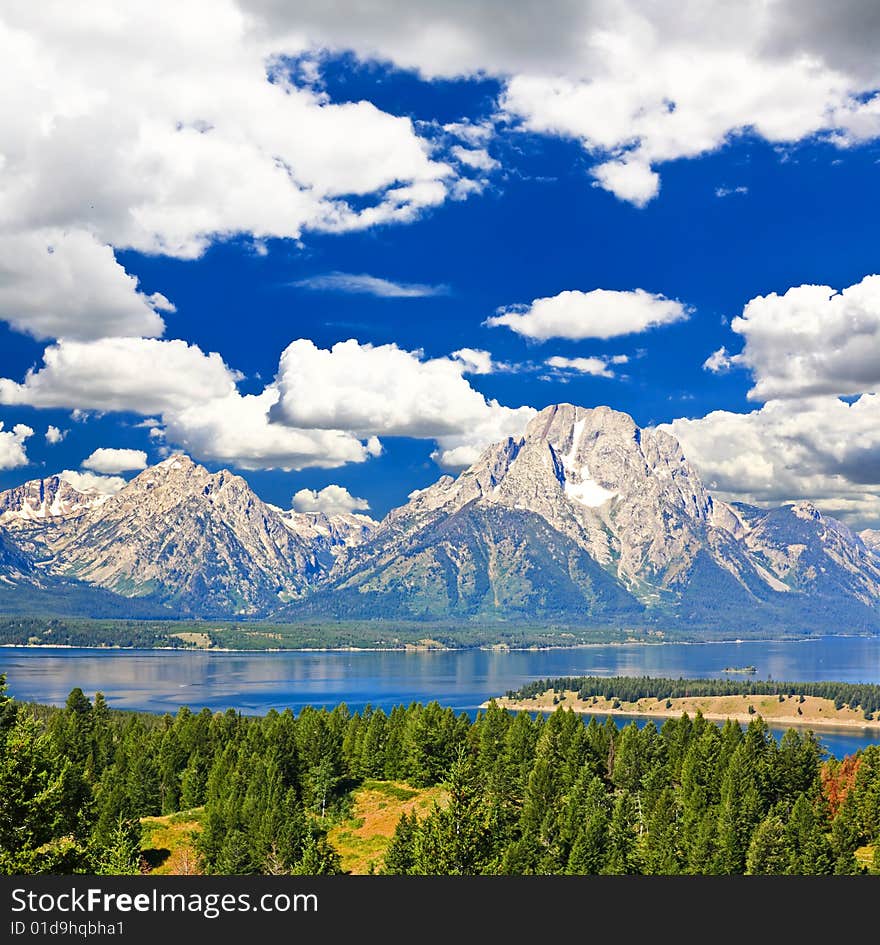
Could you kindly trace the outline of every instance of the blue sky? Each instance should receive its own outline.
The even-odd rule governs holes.
[[[193,176],[144,186],[148,165],[127,166],[126,131],[111,123],[104,176],[71,169],[106,114],[72,118],[54,165],[27,164],[29,138],[6,164],[22,182],[31,171],[46,188],[44,219],[15,192],[7,199],[19,217],[1,235],[65,263],[63,278],[23,251],[0,268],[0,470],[0,489],[63,469],[126,479],[179,448],[213,469],[236,467],[264,499],[288,508],[295,492],[338,484],[380,516],[446,471],[454,474],[488,442],[523,427],[529,409],[564,401],[624,409],[642,425],[670,424],[710,485],[726,496],[767,503],[807,497],[860,526],[880,520],[880,436],[873,402],[880,345],[880,286],[863,281],[878,271],[880,150],[873,120],[876,78],[857,70],[847,78],[847,102],[821,100],[824,118],[788,131],[748,102],[704,145],[706,119],[695,101],[683,130],[634,129],[635,140],[607,144],[605,128],[584,127],[577,98],[560,118],[558,88],[517,88],[518,49],[486,48],[484,68],[429,52],[390,26],[383,56],[355,32],[335,39],[320,18],[300,25],[315,37],[297,54],[288,28],[270,19],[259,49],[263,71],[230,78],[227,93],[280,83],[303,104],[273,152],[242,111],[211,100],[219,115],[199,126],[181,111],[177,130],[210,139],[220,127],[235,144],[251,135],[277,166],[284,146],[295,155],[283,164],[302,192],[319,201],[286,231],[272,176],[224,205],[225,194],[258,167],[249,151],[227,168],[227,152],[157,151],[156,162],[194,162]],[[485,322],[501,309],[593,290],[616,292],[607,314],[612,337],[597,337],[582,298],[568,315],[569,332],[537,339]],[[255,448],[217,399],[265,395],[270,386],[282,394],[263,422],[291,430],[338,432],[343,447]],[[407,400],[405,416],[374,417],[360,404],[359,365],[382,374],[388,345],[410,353],[411,381],[387,387],[389,399]],[[148,404],[137,386],[114,400],[114,369],[155,391],[167,386],[165,344],[177,338],[198,352],[189,389]],[[678,321],[632,331],[614,306],[637,290],[681,304]],[[128,364],[88,360],[106,338],[160,338]],[[615,82],[613,65],[578,64],[575,56],[566,83]],[[55,346],[68,360],[35,394],[24,378],[29,369],[45,376],[44,351]],[[211,351],[226,364],[216,398],[207,401],[201,372]],[[340,122],[297,170],[298,137],[324,134],[322,116]],[[492,356],[486,373],[465,372],[451,354],[466,347]],[[547,366],[549,358],[602,359],[605,376]],[[435,381],[420,379],[421,366],[435,361],[443,378],[434,411],[419,412]],[[133,114],[170,119],[176,105],[133,97]],[[14,24],[51,58],[55,54],[41,22]],[[400,197],[401,214],[388,204],[388,191],[415,181],[430,195]],[[837,51],[825,51],[831,82],[815,95],[839,96]],[[334,344],[355,339],[354,361],[330,360]],[[610,161],[626,166],[626,179],[608,184],[601,168]],[[796,76],[797,56],[783,50],[771,64]],[[344,226],[325,222],[342,199],[350,219]],[[283,368],[281,353],[300,338],[315,346],[295,349]],[[535,86],[541,63],[528,62],[521,73]],[[701,47],[720,62],[731,50],[715,51],[715,35]],[[231,26],[224,50],[247,44]],[[384,387],[374,379],[366,383],[363,404]],[[755,81],[762,81],[767,57],[755,56]],[[72,85],[101,81],[74,69]],[[59,197],[59,167],[74,194]],[[758,298],[735,332],[730,323]],[[92,392],[109,385],[102,410]],[[364,222],[367,208],[379,206],[374,223]],[[722,348],[714,370],[703,365]],[[347,128],[349,106],[360,114]]]

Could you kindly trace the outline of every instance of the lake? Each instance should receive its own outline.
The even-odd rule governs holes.
[[[799,642],[754,642],[707,644],[610,645],[568,649],[516,652],[474,650],[401,652],[227,652],[0,647],[0,671],[7,674],[10,693],[20,700],[62,705],[71,689],[79,685],[89,696],[102,690],[112,707],[173,714],[182,703],[197,709],[223,710],[230,707],[248,714],[263,714],[271,708],[300,710],[305,705],[332,707],[342,701],[355,711],[368,704],[388,710],[395,705],[434,700],[471,715],[484,700],[535,679],[571,675],[644,675],[674,677],[722,677],[724,667],[754,665],[758,673],[748,678],[805,681],[831,680],[880,683],[880,638],[830,637]],[[836,757],[876,740],[875,734],[821,733],[822,741]]]

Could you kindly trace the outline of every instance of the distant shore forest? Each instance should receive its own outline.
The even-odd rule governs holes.
[[[584,719],[561,707],[547,717],[511,712],[493,702],[474,720],[434,703],[352,713],[344,706],[246,717],[231,710],[158,716],[114,711],[98,693],[92,700],[75,688],[63,709],[17,704],[0,691],[0,872],[133,874],[155,868],[170,851],[150,842],[146,826],[188,824],[186,863],[176,871],[220,874],[378,872],[394,874],[829,874],[880,873],[880,746],[870,746],[842,760],[825,760],[813,733],[789,729],[778,743],[762,719],[717,725],[696,714],[640,727]],[[385,836],[364,836],[365,816],[384,824]],[[356,841],[367,851],[358,869],[345,847]]]
[[[284,623],[262,621],[99,619],[79,617],[0,615],[0,645],[42,646],[154,648],[221,650],[375,649],[437,648],[454,649],[497,647],[516,649],[567,647],[614,643],[712,642],[716,641],[782,639],[799,640],[822,636],[818,632],[782,630],[715,629],[662,629],[648,625],[606,625],[572,626],[565,624],[489,621],[477,624],[465,621],[350,620],[318,620]]]

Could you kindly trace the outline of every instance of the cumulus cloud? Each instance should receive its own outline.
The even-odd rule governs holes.
[[[747,414],[717,410],[700,419],[678,419],[662,426],[681,441],[685,454],[698,470],[709,488],[724,497],[767,504],[809,498],[827,510],[857,523],[880,520],[880,395],[866,393],[851,404],[834,397],[817,397],[800,400],[774,400]]]
[[[773,143],[793,143],[821,133],[841,147],[880,135],[880,101],[875,94],[877,70],[871,80],[794,50],[771,57],[761,46],[773,31],[773,10],[763,6],[750,15],[739,7],[736,25],[729,21],[732,11],[719,2],[690,8],[684,19],[664,3],[650,5],[633,3],[605,8],[600,21],[582,35],[586,48],[582,61],[569,67],[567,76],[552,68],[512,76],[502,98],[503,109],[530,131],[567,137],[579,141],[590,154],[611,158],[598,161],[591,171],[601,185],[622,199],[641,207],[660,190],[656,166],[675,159],[690,158],[716,150],[734,137],[747,132]]]
[[[427,77],[494,74],[502,80],[501,114],[527,131],[564,136],[579,142],[595,162],[593,176],[620,198],[641,206],[658,191],[657,167],[666,162],[712,152],[739,134],[750,133],[775,143],[795,142],[819,134],[842,146],[877,136],[880,129],[879,69],[876,54],[876,18],[871,4],[858,0],[832,6],[788,0],[750,0],[734,5],[717,0],[688,5],[685,14],[674,0],[585,3],[580,0],[546,0],[538,17],[501,2],[480,3],[389,0],[364,6],[347,5],[343,17],[336,6],[311,1],[285,5],[274,0],[246,0],[248,9],[264,19],[267,31],[298,30],[319,46],[356,51],[361,57],[388,60]]]
[[[612,193],[620,199],[631,203],[638,207],[643,207],[660,192],[660,177],[643,158],[627,156],[597,165],[593,170],[597,185]]]
[[[3,172],[0,189],[0,315],[18,329],[40,337],[83,339],[114,335],[161,336],[164,322],[159,313],[173,308],[159,292],[146,296],[114,258],[113,248],[194,258],[216,239],[244,233],[256,240],[299,237],[307,230],[338,232],[412,220],[447,198],[461,170],[433,156],[434,145],[418,135],[410,118],[387,114],[368,101],[335,103],[323,92],[291,79],[282,57],[301,54],[311,42],[300,30],[263,30],[259,15],[234,0],[165,0],[143,7],[96,2],[83,17],[58,0],[36,6],[6,4],[0,17],[0,76],[19,91],[0,107]]]
[[[464,372],[474,374],[492,374],[497,367],[489,352],[481,349],[463,348],[451,353],[450,357],[461,362],[464,367]]]
[[[727,372],[736,362],[736,357],[732,357],[724,346],[711,353],[703,363],[703,369],[718,374]]]
[[[29,370],[21,384],[9,378],[0,378],[0,403],[101,411],[130,411],[141,414],[161,413],[194,403],[210,401],[232,393],[240,375],[229,368],[218,353],[205,354],[198,347],[179,340],[166,341],[140,338],[108,338],[91,342],[61,341],[44,349],[42,366]]]
[[[314,466],[333,468],[348,462],[361,462],[381,452],[381,443],[339,430],[293,429],[269,422],[268,413],[279,397],[278,389],[269,384],[259,395],[241,395],[236,385],[243,375],[227,366],[218,353],[207,354],[183,341],[130,338],[110,338],[92,342],[60,342],[45,349],[42,366],[28,372],[23,382],[0,378],[0,403],[72,409],[82,415],[82,411],[121,412],[161,416],[162,427],[151,425],[151,435],[159,434],[202,459],[232,463],[246,469],[272,468],[299,469]]]
[[[23,424],[17,424],[10,430],[4,430],[4,423],[0,420],[0,469],[10,469],[26,465],[28,461],[25,449],[25,442],[34,432],[32,428]]]
[[[81,464],[83,468],[99,473],[110,474],[146,469],[147,464],[147,455],[144,451],[132,449],[112,448],[99,448],[94,451]]]
[[[112,495],[121,490],[128,483],[124,478],[117,476],[109,476],[86,472],[70,470],[64,470],[58,476],[80,492],[91,492],[106,495]]]
[[[499,166],[499,162],[492,158],[485,148],[467,148],[456,145],[451,150],[452,156],[460,162],[474,168],[484,171],[490,171]]]
[[[401,283],[366,274],[355,274],[340,272],[333,272],[312,276],[292,283],[293,286],[319,291],[326,291],[350,294],[365,294],[379,297],[394,298],[415,298],[439,296],[449,294],[449,287],[444,285],[431,285],[415,283]]]
[[[51,445],[55,445],[63,441],[67,434],[67,430],[63,431],[54,425],[49,425],[46,431],[45,436],[46,442]]]
[[[639,332],[686,319],[689,315],[689,309],[679,301],[638,289],[627,291],[596,289],[588,292],[568,290],[551,297],[536,299],[528,305],[517,305],[499,309],[499,314],[486,320],[486,324],[491,327],[504,326],[523,336],[541,341],[551,338],[578,340],[589,338],[605,339]]]
[[[161,294],[145,295],[137,290],[138,280],[119,265],[110,246],[101,244],[92,234],[81,231],[36,230],[30,233],[0,234],[0,317],[16,329],[38,338],[88,339],[114,335],[160,336],[165,328],[159,311],[174,311],[174,306]]]
[[[748,395],[750,400],[766,401],[771,399],[810,396],[827,393],[847,395],[876,390],[880,384],[880,275],[868,275],[860,282],[840,291],[821,285],[803,285],[791,288],[781,296],[775,293],[754,298],[745,305],[741,316],[733,319],[730,328],[746,340],[742,352],[728,360],[751,370],[755,383]]]
[[[281,424],[312,429],[343,429],[359,436],[404,436],[437,440],[437,460],[443,465],[462,465],[464,455],[507,436],[520,433],[535,411],[527,407],[512,409],[484,397],[463,376],[468,366],[460,360],[449,358],[423,359],[420,352],[405,351],[393,344],[374,346],[351,339],[323,350],[308,339],[298,339],[283,352],[276,381],[281,397],[270,413],[271,418]]]
[[[295,493],[292,500],[293,509],[298,512],[317,512],[329,515],[347,514],[368,511],[370,506],[367,500],[353,496],[346,488],[332,483],[320,490],[302,489]]]
[[[279,391],[271,385],[258,395],[242,395],[236,392],[165,414],[165,431],[167,439],[201,459],[233,464],[245,469],[277,468],[298,470],[311,467],[334,468],[350,463],[361,463],[382,452],[381,443],[374,437],[362,439],[341,429],[303,429],[270,422],[269,412],[278,403]]]
[[[545,364],[550,367],[562,372],[571,372],[608,378],[612,378],[616,376],[610,365],[615,363],[613,360],[595,356],[570,358],[559,356],[554,356],[546,360]]]

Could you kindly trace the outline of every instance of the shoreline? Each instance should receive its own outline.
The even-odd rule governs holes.
[[[425,653],[436,652],[453,653],[474,650],[490,652],[515,653],[568,651],[606,647],[700,646],[786,643],[784,644],[807,643],[825,639],[876,639],[880,644],[880,636],[865,634],[843,634],[839,633],[816,636],[776,637],[753,639],[695,640],[619,640],[552,645],[513,646],[501,643],[460,646],[404,644],[399,646],[374,646],[274,647],[252,648],[237,647],[137,646],[40,643],[0,643],[0,649],[49,649],[72,650],[208,653],[245,653],[249,654],[270,653],[368,652],[410,652]]]
[[[760,717],[770,728],[802,728],[820,731],[876,733],[880,739],[880,720],[837,719],[807,720],[800,717],[778,716],[767,717],[757,710],[754,714],[729,712],[700,711],[704,719],[714,722],[723,722],[730,720],[745,724]],[[560,708],[569,709],[579,715],[605,716],[649,720],[657,719],[677,719],[686,713],[693,718],[697,709],[673,708],[651,712],[629,709],[618,709],[571,703],[569,699],[554,705],[531,705],[525,700],[511,700],[501,697],[493,700],[487,700],[478,707],[482,710],[487,709],[491,701],[510,711],[549,714]]]

